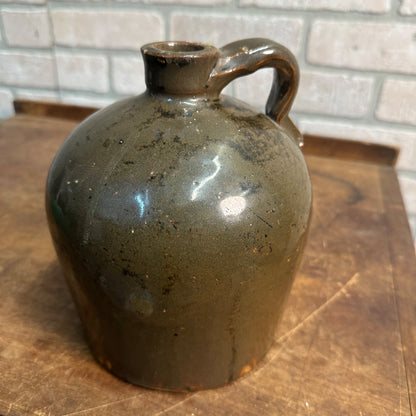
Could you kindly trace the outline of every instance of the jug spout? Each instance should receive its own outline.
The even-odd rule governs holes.
[[[210,74],[218,59],[220,51],[213,46],[194,42],[185,42],[177,41],[175,42],[157,42],[144,45],[141,49],[145,66],[145,76],[147,88],[151,93],[185,95],[203,95],[207,93]]]

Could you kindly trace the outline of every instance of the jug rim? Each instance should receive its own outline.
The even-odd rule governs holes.
[[[219,50],[215,47],[205,43],[185,41],[159,41],[146,44],[141,47],[141,50],[144,55],[148,55],[157,56],[165,58],[194,58],[205,57],[208,55],[215,55],[219,54]]]

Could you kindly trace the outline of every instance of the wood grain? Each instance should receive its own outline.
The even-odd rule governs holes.
[[[0,124],[0,294],[0,415],[84,415],[247,415],[410,415],[415,408],[416,306],[415,255],[394,169],[384,164],[343,159],[340,153],[334,158],[311,155],[307,157],[314,190],[313,218],[307,248],[272,349],[257,369],[236,382],[223,388],[188,394],[176,394],[147,390],[124,383],[102,369],[92,358],[85,343],[80,323],[58,265],[49,235],[43,207],[44,185],[48,168],[56,151],[66,136],[77,123],[69,120],[22,114]]]
[[[14,107],[16,114],[23,114],[58,118],[72,120],[79,122],[99,109],[97,108],[80,106],[57,103],[50,103],[20,99],[16,99],[14,102]]]
[[[360,142],[342,139],[336,139],[306,134],[304,134],[304,140],[303,153],[310,155],[315,155],[334,158],[339,158],[358,161],[364,161],[369,163],[384,164],[393,166],[396,164],[399,153],[399,148],[395,147],[372,143]]]

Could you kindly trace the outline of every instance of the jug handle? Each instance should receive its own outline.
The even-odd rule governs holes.
[[[299,82],[299,68],[295,57],[287,48],[271,40],[260,38],[251,38],[230,43],[221,48],[219,57],[212,71],[207,85],[208,91],[218,95],[224,87],[237,77],[248,75],[262,68],[269,67],[276,69],[270,93],[267,101],[265,114],[282,126],[288,134],[300,147],[303,143],[302,135],[288,116],[289,111],[296,95]]]

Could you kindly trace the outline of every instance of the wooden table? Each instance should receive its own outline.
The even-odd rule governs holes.
[[[186,394],[176,394],[147,390],[122,382],[102,369],[91,356],[84,340],[81,326],[57,262],[47,227],[44,210],[44,187],[48,167],[61,142],[78,121],[52,117],[51,114],[76,119],[86,114],[68,109],[61,111],[26,110],[0,125],[0,415],[113,415],[358,415],[408,415],[416,411],[416,306],[415,253],[394,168],[391,164],[395,155],[394,150],[383,147],[306,137],[305,149],[314,189],[313,218],[307,248],[273,347],[257,370],[224,388]]]

